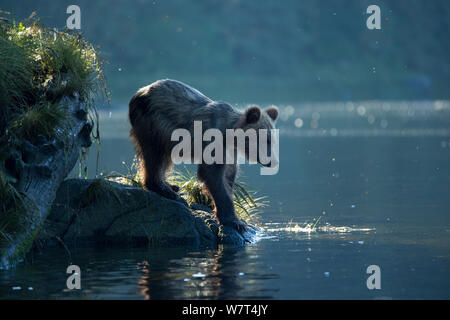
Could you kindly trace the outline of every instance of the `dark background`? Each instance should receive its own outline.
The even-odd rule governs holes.
[[[112,96],[112,104],[126,104],[136,89],[160,78],[174,78],[191,84],[213,98],[233,102],[260,102],[269,99],[275,103],[288,103],[304,101],[379,99],[444,99],[450,97],[448,86],[450,78],[450,2],[446,0],[407,0],[385,1],[345,0],[328,1],[320,0],[268,0],[264,1],[246,0],[220,1],[175,0],[165,1],[154,0],[86,1],[46,1],[26,0],[22,1],[0,1],[0,8],[11,13],[8,17],[22,20],[34,11],[47,26],[64,29],[67,17],[66,8],[72,3],[81,7],[81,33],[97,46],[108,63],[106,69]],[[381,7],[381,30],[368,30],[366,8],[373,3]]]

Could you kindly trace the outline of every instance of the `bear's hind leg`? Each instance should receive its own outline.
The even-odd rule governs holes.
[[[173,192],[175,199],[180,201],[186,204],[187,205],[186,201],[179,196],[178,193],[180,191],[180,187],[177,185],[173,184],[169,184],[166,180],[166,175],[172,170],[173,166],[173,165],[172,161],[170,157],[162,158],[161,167],[162,176],[161,180],[165,187]]]
[[[169,186],[165,180],[165,174],[170,163],[165,159],[164,155],[156,150],[153,152],[147,148],[147,150],[143,150],[144,165],[145,169],[144,180],[144,184],[147,189],[155,192],[171,200],[175,200],[179,197],[177,193]]]

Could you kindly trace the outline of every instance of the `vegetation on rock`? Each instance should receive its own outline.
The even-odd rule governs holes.
[[[18,187],[22,175],[17,168],[31,162],[38,152],[47,149],[49,155],[54,153],[55,145],[66,149],[71,122],[68,117],[68,105],[71,100],[86,106],[86,112],[77,116],[90,122],[92,126],[96,119],[95,98],[107,96],[102,64],[94,47],[82,38],[80,34],[43,27],[33,15],[21,22],[1,17],[0,22],[0,197],[1,203],[0,226],[0,249],[7,247],[12,243],[16,235],[37,232],[32,230],[24,230],[32,225],[29,220],[33,218],[29,214],[36,200],[28,197],[25,191]],[[0,11],[0,15],[7,17],[7,13]]]

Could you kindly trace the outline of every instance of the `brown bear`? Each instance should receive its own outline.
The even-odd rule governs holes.
[[[226,137],[225,130],[230,129],[266,129],[270,132],[278,116],[278,111],[276,107],[271,107],[263,111],[257,106],[250,107],[243,112],[236,110],[227,103],[214,101],[204,95],[197,90],[179,81],[166,79],[157,81],[138,90],[129,102],[129,119],[132,127],[130,134],[138,155],[142,162],[142,168],[144,172],[144,184],[146,188],[170,199],[179,200],[178,189],[166,183],[166,174],[173,165],[171,152],[177,142],[171,139],[174,130],[182,128],[192,133],[194,129],[194,121],[201,121],[203,131],[213,128],[221,131]],[[237,162],[232,163],[224,162],[211,164],[201,163],[198,167],[198,177],[205,185],[214,200],[216,217],[221,224],[231,226],[240,231],[245,231],[245,225],[236,217],[233,200],[233,187],[238,169]],[[272,143],[268,134],[265,142],[270,152]],[[246,144],[244,153],[247,158],[249,149]],[[258,156],[257,161],[266,167],[272,164],[261,163]],[[261,142],[258,135],[258,144]]]

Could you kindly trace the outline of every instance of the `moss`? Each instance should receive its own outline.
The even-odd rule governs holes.
[[[122,202],[119,195],[115,189],[108,183],[103,179],[99,178],[94,180],[80,195],[79,200],[80,208],[85,208],[95,203],[101,199],[105,200],[109,196],[113,195],[122,207]]]

